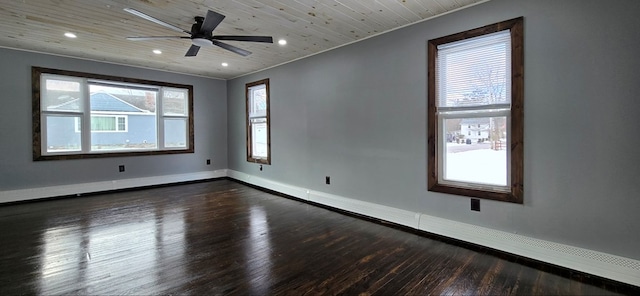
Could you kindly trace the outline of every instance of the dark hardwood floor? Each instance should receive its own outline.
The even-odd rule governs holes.
[[[267,193],[230,180],[225,179],[201,183],[0,206],[0,295],[27,294],[64,294],[101,295],[128,294],[144,295],[153,294],[316,295],[485,294],[630,294],[640,291],[603,281],[593,281],[589,276],[543,265],[535,268],[518,258],[452,244]]]

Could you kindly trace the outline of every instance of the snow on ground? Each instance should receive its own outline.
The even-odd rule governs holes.
[[[507,184],[507,159],[506,150],[478,149],[469,151],[454,153],[446,153],[445,170],[444,178],[447,180],[488,184],[506,186]]]

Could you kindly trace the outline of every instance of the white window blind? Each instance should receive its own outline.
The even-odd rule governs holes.
[[[437,86],[437,106],[439,111],[444,111],[477,107],[496,108],[501,109],[510,107],[511,63],[511,55],[510,34],[509,30],[503,31],[450,43],[438,45],[438,55],[436,60]]]

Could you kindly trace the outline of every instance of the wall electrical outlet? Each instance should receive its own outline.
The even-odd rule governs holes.
[[[480,200],[478,199],[471,199],[471,210],[474,211],[480,211]]]
[[[325,182],[326,184],[330,184],[330,176],[326,176],[325,178]]]
[[[124,172],[125,170],[125,166],[123,165],[119,165],[119,172]]]
[[[211,160],[209,159],[207,159],[206,162],[207,165],[210,165],[211,164]]]

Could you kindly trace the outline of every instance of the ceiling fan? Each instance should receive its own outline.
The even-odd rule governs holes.
[[[132,8],[125,8],[124,10],[132,14],[170,29],[188,34],[190,36],[156,36],[134,37],[127,37],[128,40],[137,41],[161,39],[191,39],[192,44],[185,55],[187,57],[196,56],[200,47],[214,45],[233,52],[243,56],[249,56],[251,52],[220,41],[219,40],[256,42],[273,43],[273,38],[269,36],[244,36],[222,35],[213,35],[212,31],[221,23],[225,16],[214,11],[208,10],[206,17],[196,16],[195,22],[192,26],[190,31],[185,30],[155,18]]]

